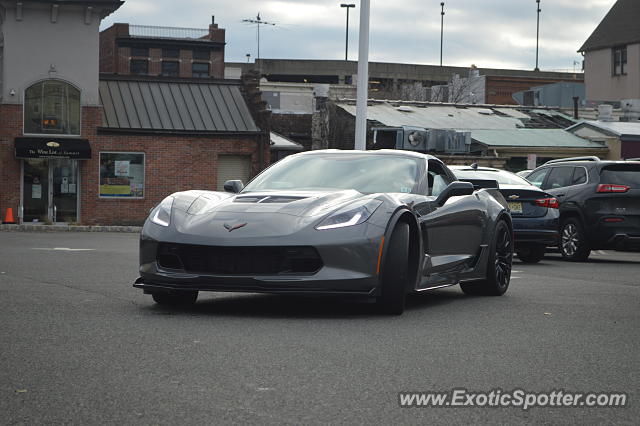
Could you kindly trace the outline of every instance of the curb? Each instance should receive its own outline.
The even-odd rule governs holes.
[[[43,225],[21,224],[0,224],[0,231],[17,232],[109,232],[132,233],[139,233],[143,227],[137,226],[94,226],[72,225]]]

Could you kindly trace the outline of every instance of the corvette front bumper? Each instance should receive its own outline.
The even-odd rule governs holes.
[[[165,240],[161,242],[143,233],[140,243],[140,277],[133,283],[134,287],[143,289],[146,293],[180,291],[260,292],[269,293],[377,296],[379,284],[378,267],[382,229],[370,229],[368,233],[364,227],[359,230],[316,231],[313,247],[322,259],[322,266],[313,273],[250,274],[246,273],[215,273],[166,267],[158,258],[159,247],[169,242]],[[257,240],[226,241],[222,246],[227,248],[248,247],[266,249],[272,247],[273,240]],[[295,246],[301,239],[297,236],[291,239],[283,238],[278,239],[278,246]],[[202,241],[188,241],[206,247]],[[173,239],[182,243],[184,237]],[[380,234],[375,236],[367,236],[367,234]]]

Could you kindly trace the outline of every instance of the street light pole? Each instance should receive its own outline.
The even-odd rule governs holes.
[[[538,62],[539,56],[539,32],[540,12],[541,12],[540,5],[540,0],[536,0],[537,6],[537,23],[536,44],[536,65],[534,71],[539,71]]]
[[[368,67],[369,33],[370,0],[361,0],[360,7],[359,46],[358,63],[357,86],[356,119],[354,149],[359,150],[366,150],[366,137],[368,86]]]
[[[346,8],[346,32],[345,53],[345,61],[348,61],[348,49],[349,29],[349,9],[351,8],[355,8],[355,4],[343,4],[345,3],[341,4],[341,8]]]
[[[445,3],[441,1],[441,34],[440,53],[440,67],[442,67],[443,63],[443,22],[445,13],[444,11],[444,7]]]

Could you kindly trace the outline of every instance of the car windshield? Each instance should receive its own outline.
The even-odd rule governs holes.
[[[420,168],[418,159],[395,155],[337,153],[322,155],[303,155],[287,157],[263,172],[247,185],[243,191],[300,190],[327,191],[353,189],[363,193],[395,192],[406,193],[415,193],[418,185]]]
[[[498,170],[493,171],[491,170],[462,170],[458,169],[453,171],[458,179],[472,179],[495,180],[500,184],[519,185],[525,185],[530,186],[531,184],[529,181],[514,174],[506,171]]]

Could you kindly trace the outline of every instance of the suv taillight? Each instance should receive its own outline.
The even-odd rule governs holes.
[[[625,185],[611,184],[600,184],[597,188],[596,192],[601,193],[622,193],[627,192],[630,188],[631,187]]]
[[[551,208],[555,208],[555,209],[559,208],[559,204],[557,199],[555,198],[546,198],[542,199],[539,199],[535,200],[535,204],[541,207]]]

